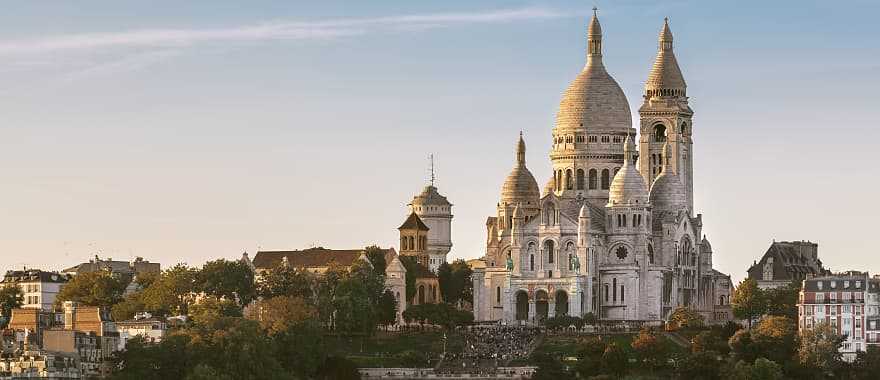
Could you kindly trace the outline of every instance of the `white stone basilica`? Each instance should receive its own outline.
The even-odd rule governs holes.
[[[552,134],[551,160],[554,173],[545,186],[543,196],[525,161],[525,142],[520,134],[514,168],[504,183],[496,215],[487,219],[488,236],[485,256],[474,262],[474,312],[476,321],[539,320],[557,315],[581,316],[590,312],[603,320],[657,321],[666,319],[675,306],[685,306],[698,311],[710,321],[729,318],[729,312],[730,277],[712,269],[712,250],[707,238],[701,237],[702,216],[693,212],[692,113],[686,94],[686,85],[673,52],[672,37],[667,21],[662,28],[656,60],[649,74],[640,110],[639,152],[636,151],[629,103],[619,85],[607,72],[602,61],[602,31],[595,11],[588,29],[587,64],[564,93]]]

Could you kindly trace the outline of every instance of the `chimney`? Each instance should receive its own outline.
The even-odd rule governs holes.
[[[65,330],[75,330],[76,326],[76,315],[77,303],[72,301],[65,301],[63,305],[64,311],[64,326]]]

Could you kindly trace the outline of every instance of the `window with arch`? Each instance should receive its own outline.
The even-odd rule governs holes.
[[[593,190],[597,189],[598,183],[597,169],[590,169],[589,172],[589,190]]]
[[[625,285],[621,284],[620,287],[620,300],[621,302],[625,302]]]
[[[554,263],[554,256],[555,246],[554,241],[550,240],[549,240],[544,243],[545,248],[545,252],[547,256],[547,261],[550,265]]]
[[[496,303],[500,303],[501,301],[501,291],[500,287],[496,287]]]
[[[680,130],[682,135],[687,135],[688,133],[688,127],[686,122],[682,122]]]
[[[568,190],[572,190],[573,188],[573,182],[572,173],[571,169],[567,169],[565,173],[565,179],[566,189]]]
[[[661,124],[658,124],[654,126],[654,136],[655,142],[665,142],[666,140],[666,129],[665,125]]]
[[[648,258],[649,264],[654,264],[654,250],[652,245],[648,245],[647,249],[648,251]]]
[[[583,169],[577,169],[577,173],[576,178],[577,176],[576,182],[577,190],[584,190],[585,184],[584,172]]]
[[[401,243],[400,241],[401,250],[408,250],[407,245],[407,241],[406,237],[401,237]]]
[[[530,254],[530,270],[533,271],[535,270],[535,265],[534,254]]]
[[[604,190],[608,190],[610,186],[610,179],[609,170],[607,169],[603,169],[602,172],[601,183],[603,191]]]
[[[556,224],[556,220],[555,215],[556,214],[555,207],[553,204],[548,202],[545,206],[544,215],[544,221],[546,225],[554,225]]]
[[[616,303],[617,301],[617,282],[616,278],[613,278],[612,281],[612,301]]]
[[[623,260],[626,259],[628,255],[628,251],[626,247],[624,246],[620,246],[615,250],[615,254],[616,256],[619,260]]]
[[[414,237],[410,236],[409,238],[408,236],[408,242],[410,249],[411,250],[415,250],[415,242]]]

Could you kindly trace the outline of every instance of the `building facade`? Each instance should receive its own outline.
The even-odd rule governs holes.
[[[810,329],[822,322],[829,325],[846,338],[840,350],[845,360],[851,361],[855,359],[857,352],[866,350],[868,345],[880,345],[880,301],[877,296],[880,292],[880,278],[870,278],[866,272],[851,272],[821,276],[803,280],[803,286],[799,296],[798,311],[798,327],[801,331]]]
[[[550,158],[553,170],[542,194],[525,161],[526,144],[520,133],[514,166],[503,185],[496,215],[488,218],[486,251],[479,265],[474,265],[474,314],[477,321],[534,321],[558,315],[581,316],[589,312],[605,320],[663,321],[676,306],[696,309],[710,321],[715,320],[718,300],[728,301],[730,279],[712,269],[712,248],[702,232],[702,216],[693,211],[692,110],[689,106],[685,83],[674,54],[668,22],[663,24],[659,39],[659,50],[647,81],[640,113],[638,151],[629,105],[622,89],[604,68],[602,30],[595,12],[588,27],[587,63],[563,95],[553,130]]]
[[[24,301],[22,308],[40,309],[48,313],[53,310],[56,297],[60,290],[70,279],[71,275],[32,269],[26,269],[19,271],[7,271],[1,286],[19,286],[23,293]]]

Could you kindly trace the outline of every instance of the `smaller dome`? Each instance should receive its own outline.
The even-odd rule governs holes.
[[[673,173],[669,158],[671,157],[669,145],[665,142],[664,147],[663,161],[664,165],[661,174],[655,179],[651,187],[650,194],[650,200],[655,211],[667,211],[676,212],[686,207],[687,201],[686,193],[683,185],[680,180],[679,176]]]
[[[648,192],[643,178],[635,166],[634,159],[635,149],[631,138],[627,136],[624,146],[625,165],[618,171],[610,185],[608,206],[623,205],[647,205],[649,198]]]
[[[540,197],[540,190],[534,177],[525,164],[525,144],[521,133],[517,148],[517,163],[506,179],[502,187],[501,196],[501,202],[511,204],[537,204]]]

